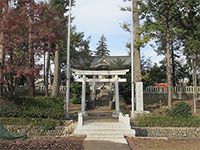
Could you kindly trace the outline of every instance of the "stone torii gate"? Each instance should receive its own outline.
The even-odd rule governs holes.
[[[86,82],[90,82],[94,83],[98,82],[107,83],[115,83],[115,111],[113,114],[114,117],[118,117],[120,112],[119,97],[119,82],[126,82],[126,80],[125,78],[121,78],[118,76],[125,75],[129,70],[130,69],[127,69],[123,70],[97,70],[99,71],[95,70],[73,70],[73,71],[78,77],[78,78],[74,80],[77,82],[82,82],[82,91],[81,106],[81,110],[84,115],[86,113],[85,110],[86,91]],[[99,78],[101,76],[105,76],[110,77],[112,78]],[[93,76],[98,76],[98,78],[90,78],[86,76],[95,77]]]

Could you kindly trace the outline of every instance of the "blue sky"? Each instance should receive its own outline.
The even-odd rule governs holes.
[[[126,22],[130,23],[131,21],[131,14],[128,12],[124,12],[120,11],[120,7],[122,6],[131,5],[131,3],[129,2],[124,3],[123,0],[76,0],[76,5],[77,6],[73,7],[72,14],[75,18],[74,22],[73,20],[73,25],[76,25],[78,31],[83,32],[85,32],[86,37],[91,36],[91,43],[90,45],[92,50],[95,50],[97,46],[97,43],[101,35],[103,34],[106,36],[107,40],[108,48],[111,52],[111,55],[127,55],[128,51],[125,45],[127,41],[130,41],[131,35],[130,37],[130,33],[124,32],[120,26],[122,23]],[[146,57],[151,57],[154,62],[157,62],[162,58],[156,54],[150,46],[146,46],[146,47],[142,49],[142,54]]]

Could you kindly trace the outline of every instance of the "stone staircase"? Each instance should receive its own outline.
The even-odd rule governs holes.
[[[83,135],[87,136],[86,140],[98,140],[117,141],[124,141],[121,143],[126,143],[124,136],[135,136],[135,130],[132,129],[119,119],[113,119],[110,115],[110,117],[100,118],[103,116],[97,117],[95,119],[95,116],[91,116],[85,121],[84,121],[83,125],[78,127],[78,125],[76,128],[74,132],[74,134],[78,136]]]
[[[126,127],[123,123],[119,122],[87,122],[82,128],[78,129],[77,128],[74,132],[75,135],[87,135],[87,138],[123,138],[125,136],[133,136],[135,135],[135,131],[131,129],[126,128]]]
[[[87,124],[91,122],[118,122],[118,119],[112,117],[112,112],[88,112],[88,116],[85,116],[84,119],[85,124]]]

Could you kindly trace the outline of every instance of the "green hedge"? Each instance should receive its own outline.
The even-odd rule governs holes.
[[[155,110],[153,113],[149,114],[144,114],[137,117],[134,122],[136,126],[145,127],[200,127],[200,117],[198,117],[192,116],[192,114],[191,107],[187,104],[183,102],[180,102],[176,104],[171,108],[167,107],[164,107],[160,109]]]
[[[144,115],[138,116],[136,120],[135,121],[135,125],[141,127],[200,127],[200,117],[196,117],[184,118],[176,117],[176,118],[168,116],[160,116],[152,114],[148,114],[150,115]]]
[[[178,102],[180,103],[176,103],[172,108],[170,116],[171,115],[173,117],[188,118],[192,116],[192,109],[191,108],[187,103],[183,102]]]
[[[55,129],[56,126],[60,126],[64,124],[64,121],[60,120],[50,119],[34,118],[0,118],[0,120],[1,124],[8,125],[26,125],[35,126],[39,126],[46,130],[50,130]]]
[[[55,119],[62,118],[64,113],[64,103],[62,99],[49,97],[27,97],[23,98],[15,98],[13,99],[8,103],[1,105],[0,106],[0,117],[22,117],[41,118],[53,118]]]

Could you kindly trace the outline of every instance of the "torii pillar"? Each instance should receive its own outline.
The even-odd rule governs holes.
[[[115,111],[113,113],[113,117],[118,117],[120,112],[119,98],[119,86],[118,75],[115,75]]]
[[[87,76],[83,75],[82,88],[82,92],[81,105],[81,110],[84,115],[85,113],[85,107],[86,103],[85,105],[86,95],[86,77]]]

